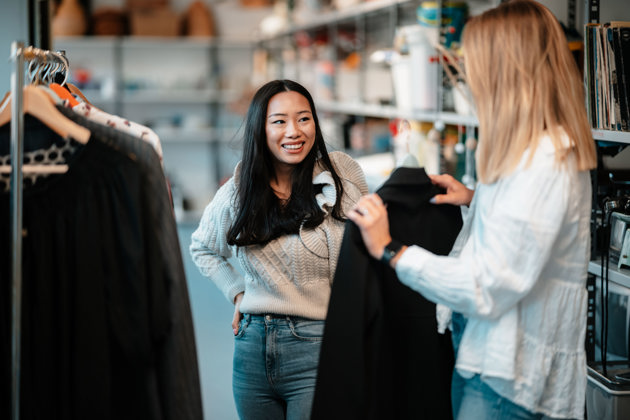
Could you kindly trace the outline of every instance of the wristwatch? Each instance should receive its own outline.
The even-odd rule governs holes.
[[[396,240],[392,239],[392,241],[386,245],[382,256],[380,261],[386,264],[389,264],[391,260],[395,257],[402,248],[403,244]]]

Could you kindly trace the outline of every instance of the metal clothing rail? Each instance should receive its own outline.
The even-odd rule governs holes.
[[[14,41],[11,47],[11,54],[10,59],[14,64],[11,76],[11,120],[10,124],[11,144],[10,150],[11,160],[10,213],[11,219],[12,253],[12,280],[11,313],[12,317],[11,334],[11,388],[12,392],[11,415],[11,420],[19,420],[20,396],[20,371],[22,284],[22,245],[23,211],[23,170],[24,115],[23,108],[24,69],[24,61],[30,61],[29,74],[31,81],[40,82],[43,69],[46,74],[53,74],[61,69],[65,70],[67,78],[68,63],[66,58],[60,54],[30,46],[25,48],[22,42]]]
[[[11,161],[12,165],[10,207],[11,205],[12,247],[12,319],[11,333],[12,381],[11,386],[12,392],[11,419],[19,420],[20,384],[21,301],[22,293],[22,201],[23,175],[22,171],[23,157],[24,123],[23,107],[24,63],[24,51],[22,42],[12,42],[11,59],[15,63],[11,76]]]

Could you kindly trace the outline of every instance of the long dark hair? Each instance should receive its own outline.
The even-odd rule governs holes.
[[[313,100],[309,92],[302,85],[290,80],[274,80],[263,85],[255,94],[251,102],[247,113],[244,134],[244,143],[239,182],[235,202],[237,209],[237,215],[227,235],[227,242],[231,245],[242,246],[256,244],[264,244],[282,235],[298,233],[303,221],[306,228],[316,227],[324,221],[325,214],[316,202],[316,195],[322,191],[322,185],[313,185],[313,170],[318,159],[324,170],[328,170],[333,177],[337,194],[337,199],[331,211],[332,217],[339,220],[344,220],[341,204],[343,193],[342,183],[330,160],[321,131]],[[282,203],[271,188],[270,183],[275,176],[275,172],[272,155],[267,145],[266,132],[266,124],[268,105],[271,98],[278,93],[295,91],[306,98],[310,105],[316,131],[314,145],[304,160],[293,169],[291,195],[287,203]]]

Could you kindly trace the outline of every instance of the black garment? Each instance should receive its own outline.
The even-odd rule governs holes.
[[[59,109],[93,133],[88,143],[78,147],[76,153],[68,159],[70,170],[63,175],[53,175],[24,190],[24,211],[21,375],[21,419],[202,419],[201,396],[191,313],[176,227],[159,159],[150,145],[115,129],[90,122],[68,110]],[[0,333],[2,337],[2,375],[0,417],[8,419],[10,410],[10,365],[11,247],[9,217],[9,194],[0,194]],[[41,132],[41,139],[51,134],[40,124],[26,127],[30,134]],[[4,146],[8,139],[1,137],[0,145]]]
[[[351,419],[452,419],[450,403],[450,386],[454,357],[449,333],[442,335],[437,332],[436,309],[434,304],[400,282],[390,267],[370,257],[363,244],[359,229],[351,221],[347,223],[336,273],[334,279],[321,352],[312,416],[312,420]],[[386,182],[377,192],[388,206],[389,221],[392,237],[408,245],[414,244],[440,255],[448,254],[462,225],[460,209],[454,206],[429,204],[429,199],[438,192],[422,168],[397,168]]]

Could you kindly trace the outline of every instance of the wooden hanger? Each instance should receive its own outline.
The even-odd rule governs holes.
[[[78,87],[71,83],[68,82],[64,85],[67,86],[71,93],[76,95],[82,99],[86,104],[91,105],[92,105],[87,99]]]
[[[66,117],[54,106],[50,97],[42,90],[33,85],[28,85],[23,88],[23,109],[25,114],[27,113],[36,118],[60,136],[64,138],[70,138],[84,144],[88,142],[90,135],[89,129],[77,124]],[[69,169],[67,165],[23,165],[23,172],[36,173],[56,173],[65,172]],[[0,109],[0,126],[7,124],[11,119],[11,105],[12,99],[10,95],[4,102]],[[0,168],[0,172],[5,173],[11,171],[11,166],[3,164]]]
[[[81,143],[87,143],[90,136],[90,130],[77,124],[66,117],[54,106],[52,101],[45,92],[32,85],[26,85],[23,90],[23,105],[24,113],[28,113],[39,120],[63,138],[69,137]],[[12,99],[10,96],[5,102],[0,110],[0,127],[11,120],[11,105]]]

